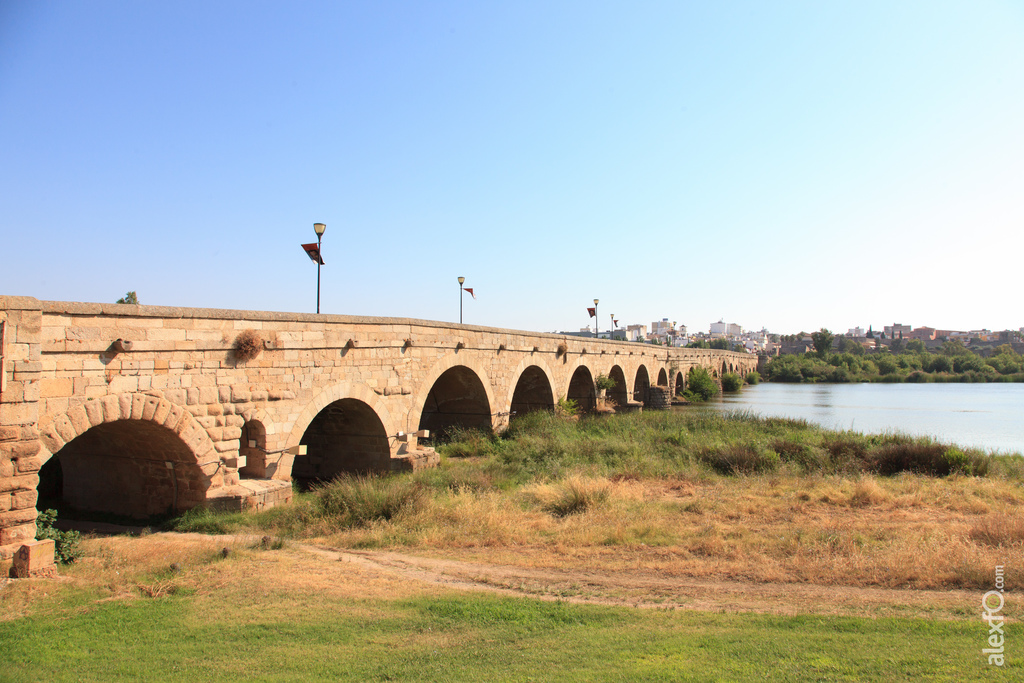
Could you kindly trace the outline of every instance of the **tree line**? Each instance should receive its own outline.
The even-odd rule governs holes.
[[[930,352],[920,340],[893,340],[889,347],[868,351],[856,341],[841,336],[833,350],[834,336],[825,328],[811,335],[815,351],[779,356],[769,361],[765,374],[770,381],[790,382],[1024,382],[1024,359],[1008,344],[999,345],[992,356],[984,358],[970,350],[957,340],[945,341],[941,347]]]

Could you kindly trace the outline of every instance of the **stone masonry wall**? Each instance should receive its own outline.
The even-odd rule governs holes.
[[[374,412],[389,439],[393,470],[401,457],[416,463],[420,450],[415,437],[395,438],[398,432],[415,433],[430,389],[446,370],[461,365],[472,371],[483,385],[494,429],[506,426],[516,383],[527,368],[536,367],[550,383],[554,401],[566,395],[573,372],[583,365],[595,376],[620,368],[631,397],[639,368],[643,367],[652,379],[677,367],[684,371],[694,364],[720,368],[723,361],[754,370],[757,357],[715,350],[673,349],[633,343],[406,319],[39,301],[31,298],[1,297],[3,387],[0,391],[0,555],[10,553],[16,542],[34,536],[37,473],[42,462],[90,428],[111,421],[150,420],[173,432],[185,443],[201,471],[202,496],[221,501],[247,494],[238,470],[242,429],[260,434],[261,461],[251,471],[282,482],[290,480],[293,456],[284,451],[297,446],[314,417],[333,402],[347,398],[360,401]],[[232,351],[238,334],[249,329],[258,332],[265,348],[252,360],[241,361]],[[255,455],[247,445],[242,454]],[[533,369],[531,383],[540,377]]]

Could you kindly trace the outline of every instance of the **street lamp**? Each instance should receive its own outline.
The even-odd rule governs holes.
[[[317,266],[317,314],[320,314],[320,269],[323,262],[322,257],[319,256],[322,237],[326,229],[326,225],[322,223],[314,223],[314,230],[318,238],[317,249],[318,253]]]
[[[595,298],[594,301],[595,307],[595,338],[599,338],[599,319],[597,316],[597,310],[599,299]]]
[[[460,325],[463,321],[463,302],[462,304],[463,296],[463,286],[465,281],[465,277],[459,275],[458,280],[460,292]]]

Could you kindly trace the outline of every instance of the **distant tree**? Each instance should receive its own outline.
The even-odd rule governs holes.
[[[690,342],[687,346],[687,348],[709,349],[711,347],[706,340],[701,339]]]
[[[813,344],[817,353],[820,358],[825,358],[827,354],[831,349],[833,341],[835,337],[830,331],[825,328],[821,328],[818,332],[811,334]]]
[[[118,299],[115,303],[120,304],[130,304],[136,305],[140,304],[135,291],[128,291],[124,297]]]
[[[906,347],[907,351],[910,351],[916,353],[922,353],[926,351],[926,347],[923,341],[916,339],[912,339],[907,342]]]
[[[960,340],[948,340],[942,343],[942,352],[945,356],[950,357],[971,353],[963,344]]]
[[[730,350],[730,346],[729,341],[723,338],[711,340],[710,345],[710,349],[726,350]]]

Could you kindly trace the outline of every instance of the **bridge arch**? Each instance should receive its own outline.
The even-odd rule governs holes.
[[[390,412],[384,402],[373,390],[361,383],[341,382],[324,389],[308,403],[295,420],[283,445],[284,448],[292,448],[299,445],[304,434],[312,421],[324,408],[337,401],[344,399],[355,399],[368,405],[378,417],[388,435],[396,434],[398,429]],[[283,474],[284,478],[290,475],[290,465]]]
[[[507,408],[511,418],[515,414],[519,415],[538,410],[554,410],[555,401],[555,383],[553,375],[550,370],[542,360],[527,357],[523,359],[512,374],[511,391]]]
[[[646,405],[649,401],[650,385],[650,375],[646,365],[640,364],[637,369],[634,380],[633,396],[634,400],[642,403]]]
[[[629,395],[628,386],[625,374],[622,368],[617,364],[612,366],[608,373],[608,377],[617,382],[614,388],[608,390],[607,395],[610,400],[618,407],[624,407],[629,401]]]
[[[678,395],[682,394],[685,390],[685,377],[682,371],[677,371],[675,378],[675,386],[674,393]]]
[[[421,429],[431,429],[431,437],[440,436],[441,431],[454,427],[476,428],[490,430],[496,428],[495,411],[496,402],[491,384],[486,372],[479,364],[467,359],[461,359],[454,355],[449,355],[437,362],[426,376],[415,396],[407,424],[410,431]]]
[[[589,367],[582,363],[577,363],[569,379],[565,394],[568,399],[575,401],[581,413],[589,413],[595,411],[597,404],[597,397],[595,379]]]
[[[657,385],[667,387],[669,381],[667,371],[662,367],[659,371]]]
[[[118,394],[86,402],[52,418],[41,434],[43,466],[40,472],[39,494],[80,510],[109,513],[139,518],[182,511],[204,503],[208,489],[224,484],[221,459],[205,429],[183,408],[160,397],[141,394]]]

